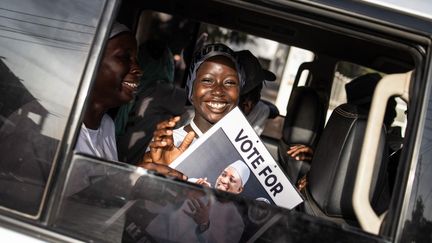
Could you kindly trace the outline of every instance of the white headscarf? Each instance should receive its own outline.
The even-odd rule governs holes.
[[[236,170],[240,177],[242,182],[242,186],[244,186],[247,182],[249,178],[250,174],[250,170],[246,164],[241,160],[238,160],[228,166],[229,167],[231,167]]]
[[[126,26],[120,23],[116,22],[114,22],[110,33],[109,38],[110,39],[120,34],[120,33],[127,32],[131,32],[131,30]]]

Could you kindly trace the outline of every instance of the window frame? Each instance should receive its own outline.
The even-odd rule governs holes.
[[[48,185],[49,192],[47,196],[46,209],[45,211],[46,215],[45,219],[48,224],[51,222],[52,214],[58,210],[56,202],[61,196],[60,194],[65,186],[66,176],[70,167],[74,152],[74,147],[80,131],[85,109],[89,101],[89,95],[96,76],[99,64],[102,58],[103,52],[109,36],[109,32],[120,8],[121,0],[107,0],[99,20],[99,24],[95,34],[93,43],[89,52],[89,57],[87,61],[86,66],[83,72],[79,87],[72,107],[70,116],[68,120],[63,138],[59,147],[59,151],[57,155],[56,168],[53,168]]]
[[[108,37],[111,24],[113,23],[117,12],[120,6],[120,0],[106,0],[103,4],[102,9],[98,18],[98,23],[89,48],[80,80],[76,80],[78,84],[72,104],[69,108],[69,114],[64,129],[63,134],[56,149],[56,154],[52,160],[52,164],[50,170],[37,213],[33,215],[9,208],[0,206],[0,212],[7,217],[16,218],[20,218],[32,221],[47,222],[52,209],[53,203],[59,196],[58,194],[64,183],[64,177],[69,167],[76,139],[79,133],[84,109],[87,102],[87,97],[89,93],[96,74],[97,68],[102,57],[104,47]],[[6,217],[0,216],[0,223],[5,221]]]

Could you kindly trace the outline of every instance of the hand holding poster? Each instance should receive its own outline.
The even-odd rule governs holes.
[[[195,182],[198,181],[203,184],[222,190],[242,195],[246,197],[271,203],[291,209],[303,201],[299,194],[280,168],[267,149],[241,112],[237,107],[217,123],[194,143],[180,156],[173,162],[170,166],[182,172]]]

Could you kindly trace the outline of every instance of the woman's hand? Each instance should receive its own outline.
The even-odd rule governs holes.
[[[303,145],[293,145],[295,146],[291,146],[287,152],[288,156],[289,155],[296,160],[298,160],[311,161],[313,156],[313,149],[307,146]]]
[[[187,149],[192,142],[195,136],[195,132],[189,132],[186,136],[182,142],[179,147],[175,147],[173,139],[173,130],[176,124],[181,118],[178,116],[165,121],[161,122],[157,124],[156,130],[154,133],[153,139],[149,145],[150,149],[150,157],[152,162],[168,165]],[[147,154],[145,157],[145,161],[149,161]]]
[[[177,179],[186,181],[187,180],[187,176],[186,176],[182,173],[166,165],[154,163],[152,162],[141,162],[141,163],[136,166],[138,166],[144,168],[148,170],[156,171],[156,172],[166,176],[171,177],[177,178]]]

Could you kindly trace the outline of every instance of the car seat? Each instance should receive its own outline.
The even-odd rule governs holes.
[[[278,155],[280,164],[287,174],[290,180],[294,183],[308,171],[310,167],[310,163],[307,161],[297,161],[286,153],[290,146],[299,144],[308,146],[314,148],[318,140],[323,129],[325,119],[324,106],[319,97],[318,93],[312,87],[296,87],[293,91],[287,106],[287,114],[284,121],[282,138],[278,146]]]
[[[306,199],[303,206],[306,213],[326,218],[338,222],[344,222],[353,225],[357,225],[356,217],[353,208],[352,197],[363,140],[367,123],[368,110],[362,110],[358,106],[351,104],[343,104],[336,108],[333,112],[323,132],[320,140],[317,145],[314,156],[312,160],[310,170],[306,177],[307,183],[302,192]],[[377,213],[382,213],[388,206],[388,197],[386,179],[386,174],[387,156],[383,156],[386,152],[385,128],[383,124],[381,132],[378,146],[377,158],[369,158],[375,160],[373,179],[370,198],[373,207]]]

